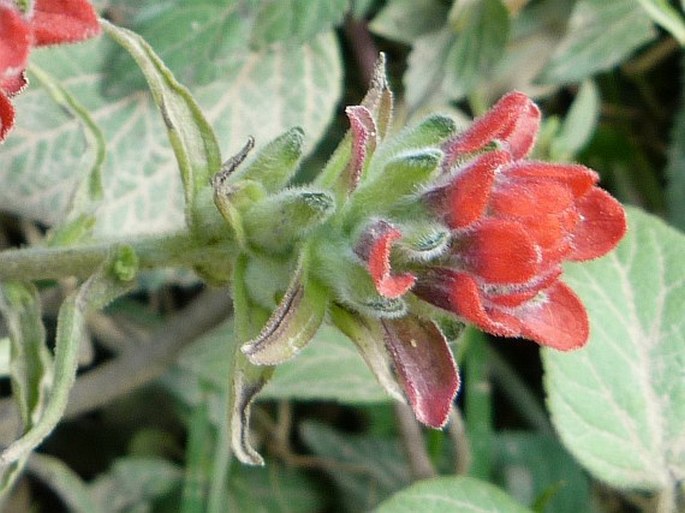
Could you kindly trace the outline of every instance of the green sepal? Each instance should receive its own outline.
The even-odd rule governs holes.
[[[232,229],[237,242],[242,249],[247,249],[247,241],[241,212],[246,209],[252,204],[261,200],[266,197],[266,191],[259,183],[248,180],[244,180],[234,184],[229,183],[228,181],[215,179],[211,182],[214,189],[214,202],[217,208]]]
[[[435,221],[430,220],[401,223],[402,238],[396,242],[395,249],[398,257],[409,262],[417,262],[419,263],[431,261],[446,253],[449,249],[451,237],[451,233],[449,228]]]
[[[379,383],[391,397],[401,402],[406,403],[404,392],[399,384],[393,371],[393,364],[384,343],[382,325],[378,319],[366,317],[350,311],[339,305],[333,304],[329,310],[329,316],[332,323],[355,344],[359,352]]]
[[[391,159],[381,172],[362,183],[355,191],[345,206],[345,227],[351,228],[357,225],[363,220],[373,216],[383,216],[389,213],[403,198],[407,198],[418,192],[420,187],[436,175],[443,155],[439,149],[425,149],[417,151],[400,154]]]
[[[232,375],[227,399],[228,403],[229,426],[231,431],[231,443],[234,454],[243,463],[263,466],[264,460],[252,446],[249,439],[249,425],[251,404],[257,394],[269,380],[275,368],[267,366],[256,366],[249,362],[240,349],[243,344],[257,335],[268,319],[269,311],[251,301],[247,285],[246,274],[249,257],[244,253],[237,256],[233,269],[232,294],[234,302],[234,318],[235,342]]]
[[[288,252],[292,249],[293,244],[307,236],[311,229],[323,223],[333,212],[335,208],[334,198],[326,191],[298,188],[286,190],[251,205],[242,215],[242,221],[246,240],[255,247],[272,254],[280,254]]]
[[[257,366],[250,363],[245,355],[238,350],[235,355],[232,384],[229,394],[229,411],[232,449],[236,457],[243,463],[253,465],[263,465],[264,461],[261,455],[253,448],[249,438],[250,432],[249,428],[251,405],[255,397],[272,377],[275,368],[268,366]]]
[[[259,365],[276,365],[288,360],[296,355],[309,341],[315,335],[323,320],[327,309],[328,299],[327,289],[320,284],[316,279],[308,275],[306,268],[306,257],[300,263],[282,300],[257,337],[251,340],[240,348],[252,364]]]
[[[372,177],[379,172],[394,158],[399,154],[438,147],[456,133],[457,125],[453,119],[445,115],[435,114],[426,118],[417,124],[406,127],[385,141],[375,152],[367,174],[368,177]]]
[[[261,184],[268,193],[274,193],[280,190],[288,184],[296,172],[302,155],[304,140],[304,131],[299,127],[294,127],[267,144],[258,152],[254,159],[244,167],[235,171],[229,180],[231,184],[244,180],[250,180]]]

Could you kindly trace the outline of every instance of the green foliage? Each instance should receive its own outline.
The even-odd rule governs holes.
[[[632,210],[629,220],[631,231],[614,253],[584,266],[576,265],[568,269],[567,279],[587,305],[591,316],[592,336],[586,348],[567,355],[546,350],[542,354],[545,367],[545,382],[552,419],[564,443],[585,467],[602,480],[615,486],[659,491],[671,488],[685,472],[682,425],[685,421],[685,382],[681,379],[685,346],[683,342],[683,267],[681,262],[685,249],[685,239],[682,234],[640,211]]]
[[[12,99],[18,123],[0,149],[0,243],[32,246],[0,252],[0,369],[12,388],[0,405],[0,498],[21,501],[27,473],[50,488],[68,511],[102,513],[171,513],[401,512],[602,513],[631,507],[643,513],[681,512],[685,471],[684,305],[685,206],[685,116],[683,75],[674,71],[685,43],[684,3],[661,0],[417,0],[198,0],[96,0],[107,35],[78,44],[34,50],[28,70],[30,86]],[[538,390],[537,355],[514,341],[502,356],[489,338],[458,323],[453,344],[462,366],[463,395],[445,431],[412,433],[392,413],[391,400],[404,398],[385,348],[387,334],[357,311],[391,318],[414,307],[411,300],[381,298],[359,254],[335,244],[336,236],[357,237],[371,214],[406,221],[406,236],[393,247],[392,260],[418,266],[448,250],[450,231],[406,205],[441,173],[442,143],[512,88],[534,96],[546,117],[534,151],[535,158],[585,163],[601,173],[602,185],[623,201],[660,215],[674,226],[631,207],[628,234],[617,250],[597,261],[568,265],[564,278],[587,306],[593,331],[588,346],[571,354],[542,350],[545,401],[556,435],[551,432]],[[352,189],[346,167],[355,150],[343,106],[360,102],[367,111],[357,119],[368,136],[364,151],[377,150]],[[194,311],[196,289],[202,281],[231,286],[234,313],[205,304]],[[113,414],[104,403],[141,387],[170,403],[128,402]],[[48,511],[44,498],[30,494],[16,511]],[[345,305],[333,303],[327,288],[341,283]],[[129,376],[118,367],[135,353],[138,371]],[[425,454],[430,473],[417,472],[417,457],[407,446]],[[388,53],[388,65],[370,66],[379,49]],[[160,338],[167,315],[183,319]],[[374,76],[365,100],[359,75]],[[255,469],[233,461],[234,456],[266,465]],[[106,306],[133,290],[135,299]],[[317,176],[312,186],[299,183],[301,176]],[[435,471],[444,475],[411,484]],[[391,190],[408,200],[398,206]],[[343,141],[331,157],[333,141]]]

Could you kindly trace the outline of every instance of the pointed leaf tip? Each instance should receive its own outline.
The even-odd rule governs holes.
[[[384,331],[384,338],[388,351],[392,358],[400,381],[418,420],[429,427],[442,428],[448,420],[450,409],[460,385],[456,364],[446,339],[436,324],[432,321],[409,315],[400,319],[385,319],[381,320]]]
[[[301,268],[295,275],[278,307],[273,313],[259,335],[254,339],[242,346],[241,350],[253,365],[277,365],[294,357],[310,340],[315,335],[323,320],[328,304],[325,289],[313,279],[303,280]]]

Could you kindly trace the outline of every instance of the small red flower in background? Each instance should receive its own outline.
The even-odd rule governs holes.
[[[3,141],[14,124],[15,112],[10,100],[26,86],[25,69],[27,65],[30,48],[56,44],[70,43],[84,40],[99,34],[100,28],[95,11],[87,0],[35,0],[31,12],[23,13],[14,2],[7,0],[0,0],[0,142]]]
[[[426,201],[450,228],[453,236],[449,256],[420,276],[413,291],[426,301],[453,312],[491,334],[506,336],[523,336],[544,345],[563,350],[578,348],[586,343],[589,333],[588,319],[583,305],[573,291],[559,280],[563,261],[582,261],[602,256],[612,249],[625,234],[627,221],[622,206],[607,193],[596,186],[599,178],[595,172],[583,166],[524,160],[533,146],[539,125],[540,112],[527,96],[514,91],[504,97],[468,130],[445,145],[446,161],[444,177],[425,196]]]

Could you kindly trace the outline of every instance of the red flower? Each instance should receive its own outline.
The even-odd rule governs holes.
[[[94,36],[101,32],[95,11],[87,0],[36,0],[30,13],[22,13],[14,3],[8,0],[0,0],[0,143],[4,140],[7,134],[14,124],[15,113],[10,98],[19,93],[26,85],[25,72],[31,46],[41,46],[81,41]]]
[[[360,258],[365,261],[376,288],[381,295],[390,298],[397,298],[409,291],[414,284],[416,279],[411,273],[396,275],[391,274],[390,256],[392,244],[402,237],[402,233],[388,222],[379,219],[365,229],[359,240],[355,251]]]
[[[448,160],[455,164],[437,185],[424,198],[454,232],[450,254],[441,264],[420,276],[414,292],[425,300],[451,311],[491,333],[504,336],[524,336],[545,345],[564,350],[580,347],[586,342],[589,331],[587,315],[581,302],[571,289],[559,281],[563,261],[582,261],[602,256],[614,247],[626,232],[625,214],[621,205],[607,193],[595,186],[599,178],[594,171],[579,165],[555,164],[524,160],[534,142],[539,121],[539,111],[529,99],[520,93],[510,93],[466,132],[445,145]],[[475,153],[488,148],[492,143],[501,148],[472,157]],[[460,160],[471,157],[470,163],[460,165]]]

